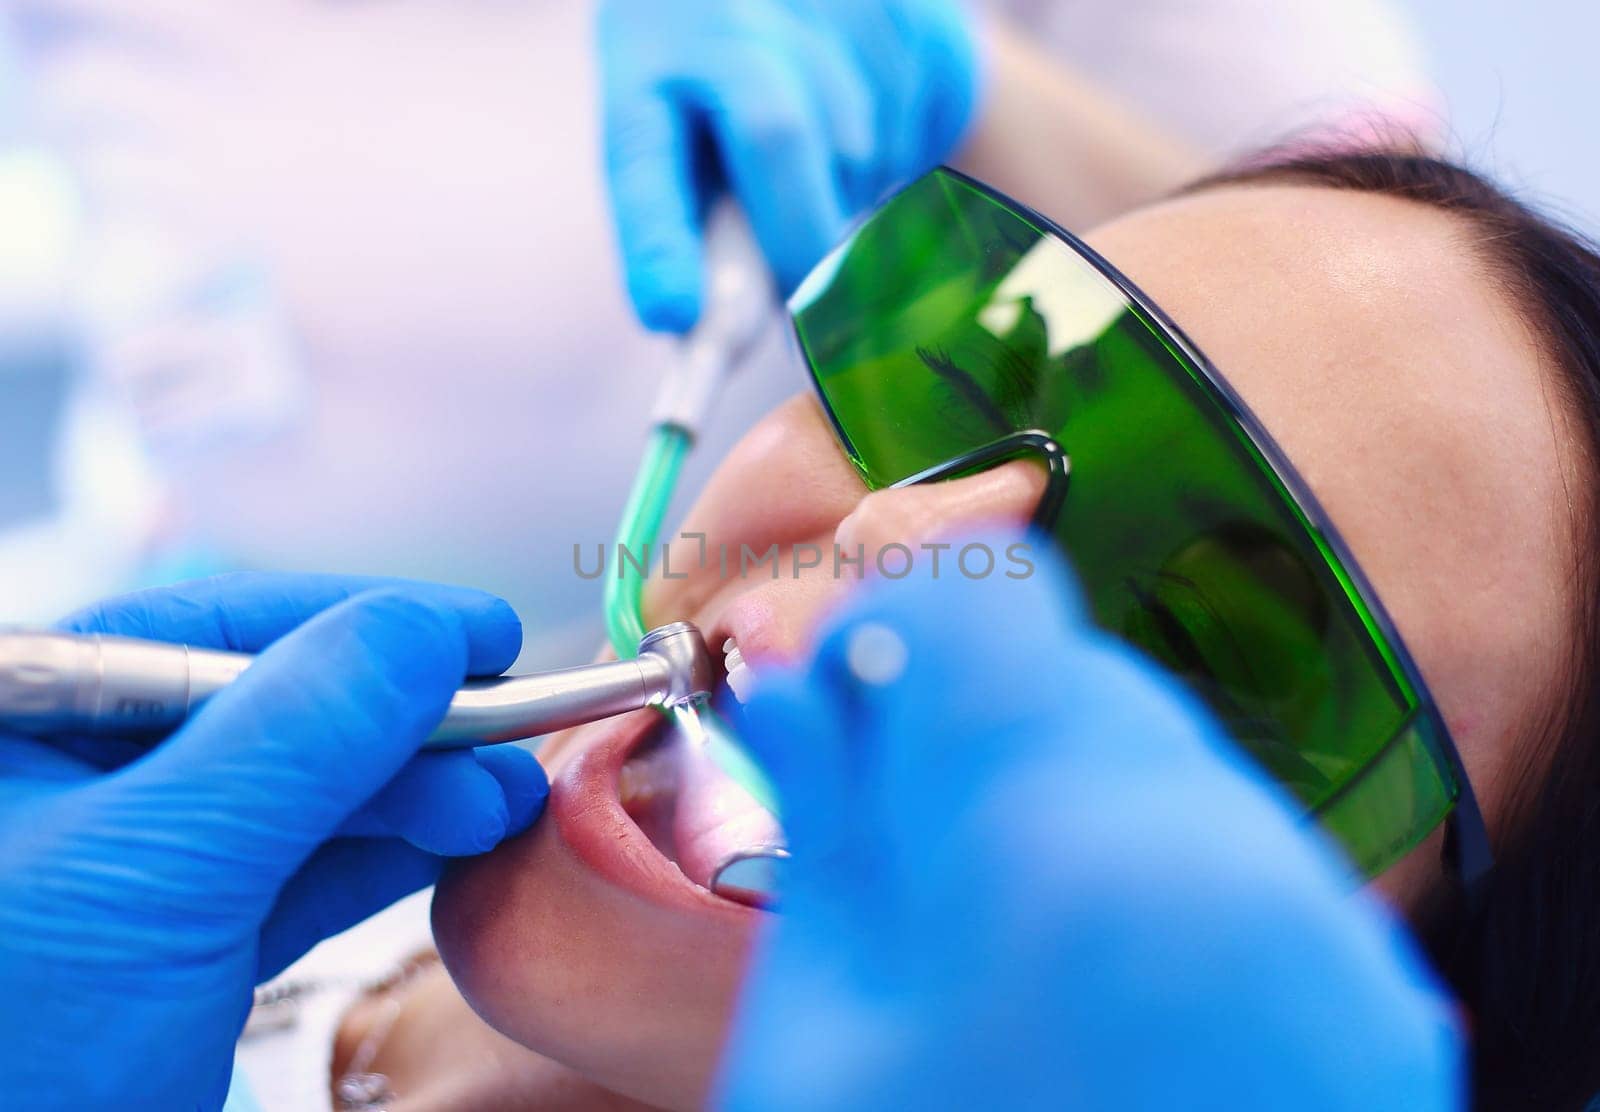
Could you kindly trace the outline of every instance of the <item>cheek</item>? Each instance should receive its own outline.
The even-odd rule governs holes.
[[[866,491],[816,400],[808,394],[790,399],[758,423],[725,457],[672,540],[673,579],[654,578],[647,593],[646,610],[655,622],[696,614],[725,584],[722,556],[736,570],[743,545],[759,555],[775,544],[785,549],[783,561],[791,563],[787,546],[831,540],[836,524],[853,510]]]
[[[481,857],[451,862],[436,891],[432,922],[438,951],[464,999],[483,1020],[514,1042],[557,1061],[610,1090],[649,1100],[652,1106],[703,1107],[734,1009],[753,928],[743,917],[711,919],[672,912],[598,876],[568,844],[560,814],[551,814],[528,832]]]
[[[866,493],[866,488],[846,456],[818,402],[808,394],[790,399],[756,425],[724,460],[688,517],[694,525],[732,537],[748,537],[781,543],[807,538],[832,529]]]

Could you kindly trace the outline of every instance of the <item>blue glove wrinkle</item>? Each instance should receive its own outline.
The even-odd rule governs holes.
[[[873,89],[865,79],[855,59],[840,53],[833,37],[806,20],[791,15],[783,34],[798,63],[801,76],[810,86],[823,113],[833,160],[838,164],[867,168],[873,163],[876,145],[876,107]]]
[[[442,863],[440,857],[393,838],[337,838],[323,845],[285,885],[261,929],[255,982],[272,978],[318,942],[360,922],[396,901],[436,882]]]
[[[838,0],[824,0],[834,17],[852,28],[848,38],[862,70],[880,75],[877,84],[877,133],[883,137],[874,174],[867,180],[876,194],[912,177],[924,151],[939,150],[938,137],[928,133],[919,115],[918,99],[925,69],[931,61],[907,35],[904,6],[900,4],[842,2]],[[931,13],[918,11],[917,18],[928,19]]]

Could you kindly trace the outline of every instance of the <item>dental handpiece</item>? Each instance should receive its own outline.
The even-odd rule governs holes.
[[[110,737],[157,738],[173,731],[208,698],[235,680],[253,663],[251,655],[112,636],[0,630],[0,729],[35,737],[87,734]],[[540,673],[471,681],[457,691],[441,724],[425,742],[425,748],[453,748],[526,739],[650,706],[670,709],[707,697],[716,681],[712,660],[699,629],[682,621],[652,630],[641,640],[637,658]]]

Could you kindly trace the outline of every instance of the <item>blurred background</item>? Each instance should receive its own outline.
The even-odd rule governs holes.
[[[640,450],[665,348],[633,325],[606,220],[586,3],[398,0],[353,5],[309,0],[250,8],[182,0],[0,0],[6,23],[0,78],[7,138],[0,151],[0,621],[37,622],[129,586],[243,567],[390,574],[468,583],[504,594],[525,617],[534,659],[585,660],[599,642],[600,583],[573,574],[573,545],[609,542]],[[747,422],[796,385],[745,378],[722,400],[718,428],[684,477],[693,488]]]
[[[238,566],[357,571],[463,581],[505,594],[530,626],[529,662],[583,659],[600,640],[599,586],[572,573],[573,545],[608,541],[640,448],[665,345],[632,325],[607,221],[589,47],[590,4],[550,0],[299,2],[251,7],[176,0],[0,0],[0,621],[43,622],[104,593]],[[1587,140],[1600,85],[1589,46],[1600,37],[1600,6],[1393,0],[1412,27],[1406,47],[1375,50],[1392,69],[1420,69],[1438,90],[1410,89],[1414,103],[1437,103],[1452,148],[1592,229],[1600,212],[1600,153]],[[1143,76],[1110,49],[1095,51],[1095,0],[1004,4],[1038,16],[1084,49],[1083,66],[1139,102]],[[691,491],[752,418],[801,384],[782,374],[738,380],[684,479]],[[1275,4],[1235,0],[1220,34],[1248,41]],[[1241,126],[1234,143],[1272,139],[1288,115]]]
[[[1443,101],[1457,148],[1476,163],[1567,215],[1592,235],[1600,230],[1600,148],[1585,136],[1593,134],[1593,106],[1600,102],[1600,72],[1595,67],[1594,44],[1600,41],[1600,5],[1574,0],[1540,0],[1524,5],[1472,0],[1406,0]]]

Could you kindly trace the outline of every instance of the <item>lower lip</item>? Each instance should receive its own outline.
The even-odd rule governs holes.
[[[434,903],[434,930],[440,953],[467,1001],[488,1023],[513,1040],[619,1093],[671,1107],[703,1105],[738,996],[740,981],[763,913],[713,895],[684,876],[628,814],[621,799],[623,768],[662,720],[651,710],[576,731],[549,748],[553,787],[545,815],[532,829],[490,854],[453,865],[441,880]]]
[[[635,799],[624,805],[622,786],[625,766],[634,758],[634,771],[651,758],[644,753],[658,731],[667,728],[655,711],[638,713],[580,749],[558,773],[550,798],[550,816],[570,850],[604,880],[662,905],[676,907],[751,927],[759,920],[759,912],[712,894],[703,884],[709,880],[710,864],[703,858],[685,861],[685,868],[667,857],[640,824],[649,825],[659,840],[667,841],[670,812],[657,812],[649,799]]]

